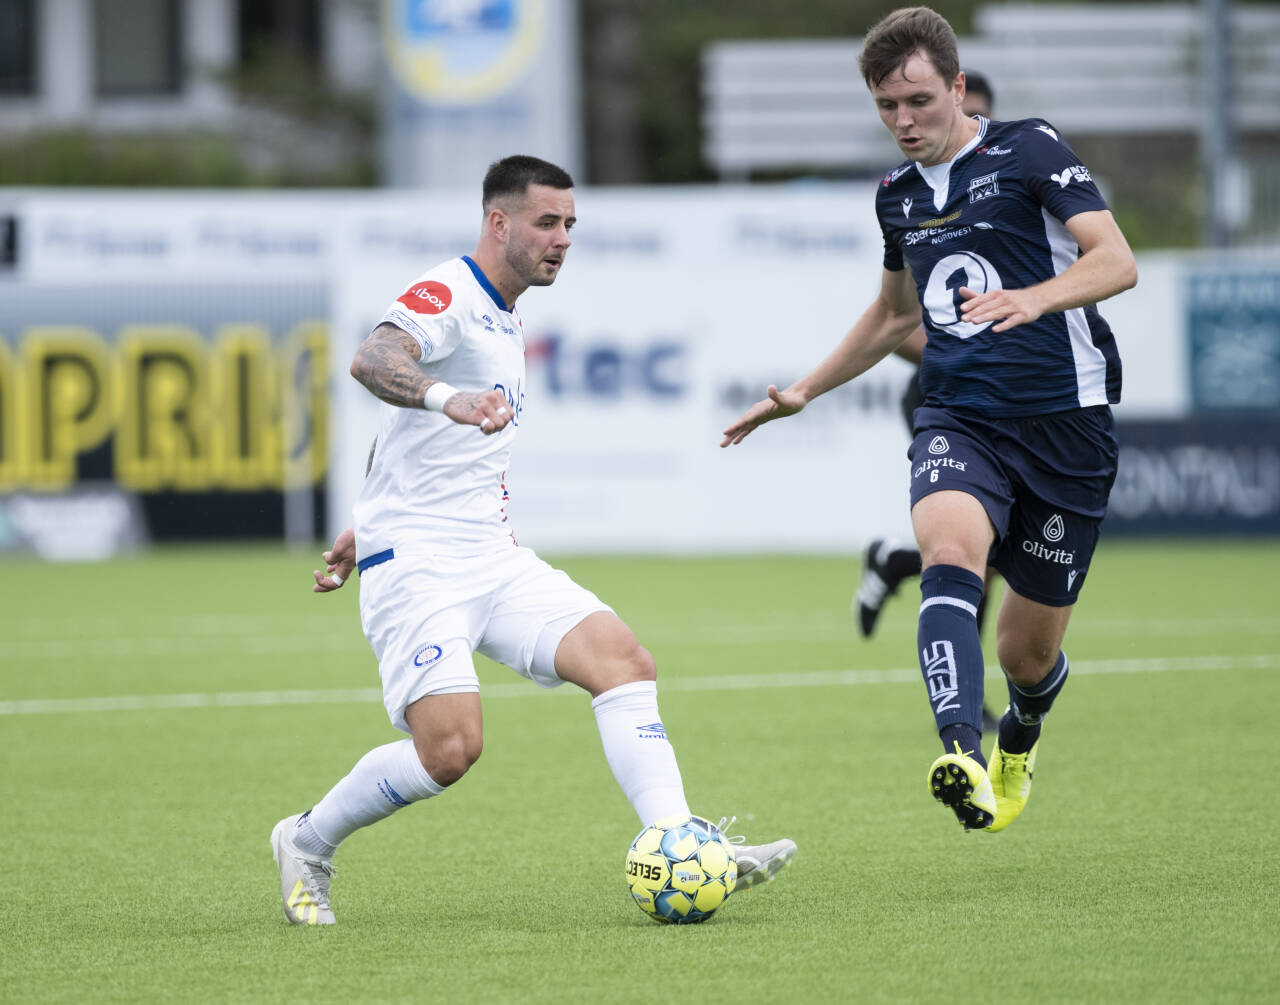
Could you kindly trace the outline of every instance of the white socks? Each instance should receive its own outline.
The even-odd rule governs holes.
[[[669,742],[658,711],[656,681],[642,681],[619,686],[601,694],[592,701],[606,758],[619,785],[645,826],[667,816],[690,816],[673,748]]]
[[[656,682],[644,681],[618,686],[596,697],[592,702],[606,758],[616,780],[645,826],[667,816],[690,816],[679,769],[658,711]],[[291,839],[300,850],[326,858],[353,832],[387,817],[402,807],[442,793],[445,789],[431,778],[419,761],[412,739],[403,739],[370,750],[299,822]]]
[[[347,837],[356,830],[385,818],[404,806],[439,794],[444,791],[426,772],[418,758],[412,739],[404,739],[375,748],[362,757],[347,776],[338,782],[299,823],[292,840],[300,849],[327,857]]]

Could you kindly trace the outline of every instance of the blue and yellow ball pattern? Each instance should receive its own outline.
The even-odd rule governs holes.
[[[733,891],[737,877],[737,865],[733,847],[717,827],[705,819],[696,816],[687,818],[665,818],[642,830],[632,843],[626,858],[626,876],[632,896],[643,911],[659,922],[685,924],[705,921],[721,906]]]

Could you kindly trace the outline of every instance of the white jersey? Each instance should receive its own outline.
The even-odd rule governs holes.
[[[382,318],[418,340],[424,371],[462,391],[479,392],[497,389],[506,396],[514,418],[501,432],[486,436],[475,426],[457,424],[441,413],[380,403],[381,419],[372,466],[353,509],[358,561],[387,552],[477,554],[512,545],[513,537],[507,522],[505,473],[522,414],[525,346],[522,321],[468,256],[447,261],[421,275],[388,309]]]

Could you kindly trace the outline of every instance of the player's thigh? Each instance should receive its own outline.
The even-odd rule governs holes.
[[[993,541],[1005,532],[1014,495],[998,452],[988,444],[989,429],[974,418],[923,405],[916,411],[916,432],[908,453],[911,463],[910,494],[913,526],[925,567],[938,564],[957,565],[983,577]]]
[[[1016,685],[1029,686],[1038,683],[1052,670],[1062,645],[1073,610],[1073,606],[1051,606],[1023,596],[1010,584],[1006,584],[997,624],[997,654],[1002,670]]]
[[[482,594],[468,597],[460,587],[462,580],[451,579],[430,563],[399,555],[393,560],[366,570],[361,577],[360,603],[362,623],[378,662],[385,708],[393,725],[406,732],[412,732],[404,714],[407,708],[427,694],[476,691],[479,686],[472,655],[487,609],[487,598]]]
[[[554,687],[564,682],[556,668],[556,653],[563,638],[587,618],[596,613],[614,614],[594,593],[578,584],[564,572],[549,565],[528,548],[517,548],[505,559],[507,572],[502,585],[495,593],[489,616],[477,648],[483,655],[512,669],[543,687]]]
[[[589,615],[564,635],[556,650],[554,660],[556,672],[560,679],[576,684],[595,696],[622,684],[656,679],[656,669],[649,653],[643,648],[630,628],[615,613],[601,611]]]
[[[914,531],[924,567],[942,564],[962,567],[980,577],[984,576],[995,532],[987,512],[981,501],[963,490],[947,490],[928,494],[912,507],[911,516]]]

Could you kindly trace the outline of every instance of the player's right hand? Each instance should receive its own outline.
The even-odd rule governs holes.
[[[725,429],[720,446],[725,447],[738,444],[756,428],[766,422],[796,414],[804,408],[806,403],[802,395],[789,389],[781,391],[773,384],[767,388],[768,397],[754,405],[737,420]]]
[[[500,391],[492,390],[485,392],[458,392],[447,399],[443,411],[446,416],[460,424],[478,426],[485,435],[491,435],[502,430],[514,419],[512,409],[506,398]]]
[[[326,565],[325,571],[313,570],[314,581],[313,592],[326,593],[339,589],[350,576],[356,566],[356,549],[353,529],[348,528],[338,534],[330,550],[322,553],[322,557]]]

